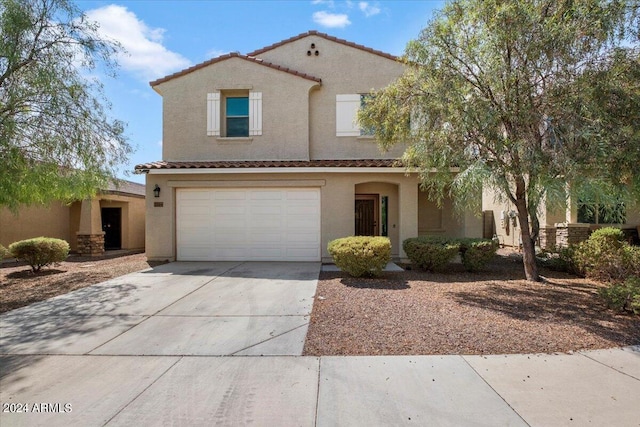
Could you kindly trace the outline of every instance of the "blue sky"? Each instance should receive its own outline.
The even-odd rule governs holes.
[[[128,123],[127,134],[130,141],[137,149],[123,169],[131,171],[136,164],[161,160],[162,130],[161,97],[148,86],[150,81],[228,52],[246,53],[310,30],[316,30],[395,55],[402,55],[406,42],[417,37],[435,11],[443,6],[444,1],[339,1],[319,0],[259,1],[164,1],[160,0],[116,1],[91,1],[81,0],[76,2],[89,18],[98,22],[103,35],[118,41],[126,48],[127,54],[119,58],[120,68],[116,79],[104,78],[105,92],[112,105],[112,115]],[[132,181],[144,182],[144,175],[121,176]]]

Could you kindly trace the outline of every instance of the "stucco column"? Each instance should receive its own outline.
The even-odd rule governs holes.
[[[87,199],[83,200],[81,206],[80,223],[77,235],[78,253],[82,255],[98,256],[104,254],[104,233],[102,229],[101,212],[99,199]]]
[[[406,262],[408,258],[402,247],[403,241],[409,238],[418,236],[418,195],[419,191],[418,184],[414,179],[408,179],[401,183],[398,190],[399,194],[399,242],[400,248],[399,252],[401,261]]]

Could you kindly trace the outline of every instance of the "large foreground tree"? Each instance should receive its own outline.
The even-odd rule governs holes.
[[[79,199],[89,196],[115,176],[116,168],[127,159],[131,149],[124,136],[122,123],[108,116],[110,105],[104,97],[99,80],[89,76],[97,69],[112,73],[116,66],[112,59],[119,48],[117,44],[100,38],[95,23],[88,22],[80,10],[67,0],[0,0],[0,205],[15,209],[19,204],[44,203],[55,199],[68,200]]]
[[[638,1],[558,0],[461,0],[448,3],[425,28],[418,39],[409,43],[405,55],[407,69],[402,77],[376,95],[359,114],[361,126],[375,129],[376,137],[384,148],[403,141],[409,144],[403,159],[408,167],[419,170],[425,190],[437,201],[450,194],[462,207],[479,195],[482,188],[492,188],[505,200],[515,204],[521,229],[525,273],[528,280],[539,280],[535,259],[535,243],[538,237],[540,205],[566,206],[569,197],[589,197],[604,205],[616,206],[623,200],[640,199],[640,74],[638,24]]]

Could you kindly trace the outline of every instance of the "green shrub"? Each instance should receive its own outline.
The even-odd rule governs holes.
[[[337,267],[354,277],[360,277],[364,275],[375,276],[379,276],[391,258],[391,245],[390,240],[386,237],[353,236],[337,239],[329,242],[328,249]]]
[[[9,253],[7,249],[4,246],[0,245],[0,261],[9,255]]]
[[[64,261],[67,257],[69,252],[69,244],[63,240],[53,238],[37,237],[39,238],[28,239],[13,243],[9,246],[9,250],[12,256],[28,263],[31,267],[33,272],[40,271],[41,268],[50,264]]]
[[[498,248],[498,244],[492,240],[482,239],[462,239],[460,245],[460,250],[462,263],[466,270],[470,272],[477,271],[484,269],[491,260],[493,259]]]
[[[591,278],[604,281],[619,281],[633,275],[640,276],[640,249],[630,246],[624,239],[624,234],[617,228],[608,227],[594,231],[587,240],[576,245],[573,255],[573,261],[579,273]]]
[[[583,275],[576,266],[574,260],[574,253],[576,249],[576,245],[571,245],[568,247],[564,247],[551,251],[546,251],[536,255],[536,260],[538,265],[554,271],[566,272],[578,275]]]
[[[622,256],[622,263],[624,271],[627,276],[635,276],[640,277],[640,246],[634,246],[626,244],[621,248]]]
[[[605,301],[610,308],[620,311],[628,311],[636,314],[640,314],[640,278],[635,276],[628,278],[624,283],[617,283],[605,288],[601,288],[598,293]]]
[[[403,243],[403,249],[413,264],[418,266],[423,269],[430,271],[441,271],[456,255],[459,251],[460,247],[460,243],[450,243],[445,239],[426,237],[407,238]]]

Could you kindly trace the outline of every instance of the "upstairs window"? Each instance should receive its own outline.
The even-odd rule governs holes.
[[[262,93],[260,92],[241,90],[224,90],[207,94],[207,135],[211,136],[233,138],[244,138],[262,135]]]
[[[226,137],[249,137],[249,98],[248,97],[226,97]]]
[[[336,136],[374,136],[374,128],[361,128],[357,120],[357,116],[358,110],[364,107],[369,100],[371,100],[373,95],[369,94],[338,94],[336,97]]]

